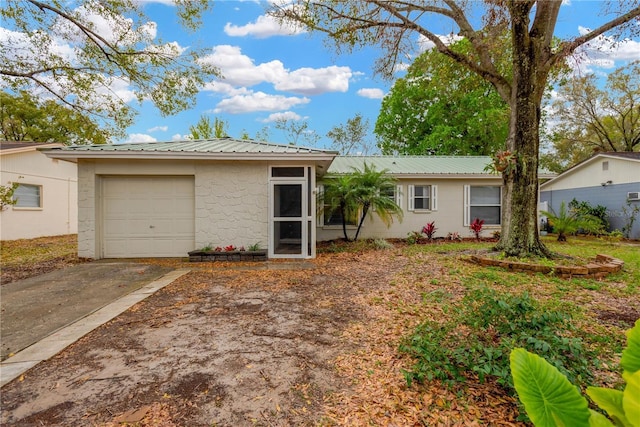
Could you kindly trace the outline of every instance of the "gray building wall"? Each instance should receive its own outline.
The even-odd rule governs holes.
[[[604,186],[599,186],[559,190],[541,191],[540,196],[540,202],[548,202],[550,208],[555,212],[559,211],[561,203],[564,201],[567,206],[574,198],[580,201],[585,201],[594,206],[601,205],[607,207],[608,218],[610,225],[610,230],[621,230],[626,224],[628,217],[624,212],[623,208],[630,212],[634,206],[640,206],[640,201],[635,201],[631,202],[631,207],[627,206],[627,192],[638,192],[638,183],[631,183],[627,184],[615,184]],[[630,234],[630,238],[635,239],[640,239],[640,214],[637,214],[635,222]]]

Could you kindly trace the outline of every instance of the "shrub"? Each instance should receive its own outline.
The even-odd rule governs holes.
[[[407,239],[406,239],[408,244],[413,245],[419,243],[422,237],[421,233],[413,231],[408,233]]]
[[[427,223],[422,229],[422,233],[426,235],[428,240],[432,240],[433,237],[437,228],[434,221],[430,222],[432,223]]]
[[[379,250],[383,250],[390,249],[394,247],[391,243],[386,240],[382,238],[377,238],[379,239],[375,239],[373,243],[375,248]]]
[[[589,217],[593,219],[595,223],[592,230],[583,230],[588,233],[602,234],[606,233],[609,227],[609,222],[607,216],[607,208],[601,205],[593,206],[587,201],[579,201],[574,198],[569,203],[570,210],[575,211],[579,217]]]
[[[447,234],[447,240],[455,241],[459,241],[462,240],[460,234],[457,232],[451,232]]]
[[[475,234],[476,239],[480,240],[480,234],[483,228],[483,226],[485,221],[481,219],[477,218],[475,218],[472,222],[469,227],[471,231]]]
[[[553,228],[554,232],[559,234],[558,235],[557,241],[566,241],[566,235],[569,234],[575,233],[579,230],[590,232],[597,232],[601,225],[598,219],[590,215],[585,214],[575,210],[567,209],[564,201],[562,201],[558,215],[553,210],[549,211],[541,211],[542,214],[548,217],[548,221]]]
[[[538,305],[526,292],[519,295],[501,294],[484,287],[472,291],[456,305],[449,308],[450,320],[443,324],[433,321],[427,321],[418,326],[412,335],[402,341],[400,351],[410,354],[416,359],[415,365],[409,370],[403,372],[407,383],[438,379],[450,385],[463,381],[475,374],[482,383],[488,377],[493,378],[508,391],[513,392],[513,381],[509,371],[509,354],[514,347],[521,347],[544,354],[547,359],[562,372],[580,384],[588,383],[592,378],[588,363],[595,358],[584,348],[580,339],[567,337],[566,333],[574,329],[569,315]]]
[[[260,250],[260,242],[258,242],[254,244],[248,246],[248,250],[251,251],[256,251]]]

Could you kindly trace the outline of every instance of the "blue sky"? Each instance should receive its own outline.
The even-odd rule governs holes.
[[[280,117],[298,121],[304,120],[320,138],[319,147],[328,147],[331,141],[325,136],[329,130],[359,113],[370,122],[371,142],[374,142],[373,129],[383,97],[394,83],[373,75],[373,66],[379,52],[374,46],[348,54],[339,55],[324,44],[322,34],[297,33],[281,28],[264,14],[268,3],[255,0],[217,1],[203,19],[204,25],[196,32],[188,32],[178,24],[173,0],[140,0],[145,13],[156,25],[157,36],[165,42],[175,42],[182,48],[203,48],[207,54],[206,59],[221,70],[223,78],[208,82],[198,96],[196,105],[191,109],[170,117],[162,117],[149,101],[135,107],[139,112],[134,124],[126,130],[127,137],[116,142],[183,140],[200,117],[218,118],[227,122],[229,135],[237,138],[245,131],[252,137],[266,127],[271,142],[288,143],[286,135],[274,128],[274,120]],[[606,37],[601,37],[589,46],[579,61],[574,64],[577,73],[593,72],[603,76],[629,61],[640,59],[640,37],[611,46]],[[611,19],[600,14],[604,1],[564,0],[556,32],[559,37],[574,37]],[[445,35],[456,31],[450,22],[442,21],[435,32]],[[128,87],[117,87],[124,99],[134,99]],[[68,51],[61,40],[55,47],[61,51]],[[4,36],[0,23],[0,41]]]
[[[287,143],[286,135],[274,128],[274,120],[279,117],[307,121],[309,127],[321,137],[320,146],[330,143],[325,135],[330,129],[359,113],[368,118],[372,128],[378,113],[382,97],[389,89],[392,83],[373,76],[371,70],[377,53],[373,48],[340,57],[324,46],[321,37],[307,34],[289,35],[264,15],[266,5],[251,1],[225,1],[216,3],[204,19],[205,25],[195,34],[185,33],[176,22],[173,6],[153,2],[145,7],[145,13],[158,24],[158,34],[166,41],[177,41],[182,46],[206,47],[211,61],[220,68],[225,78],[209,83],[199,96],[196,107],[172,117],[161,118],[151,105],[143,105],[135,124],[128,129],[128,140],[169,140],[179,138],[189,133],[188,126],[195,124],[202,115],[227,121],[230,136],[238,137],[246,130],[252,138],[263,128],[268,127],[271,142]]]

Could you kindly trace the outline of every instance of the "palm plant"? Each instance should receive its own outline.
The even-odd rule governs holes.
[[[324,182],[324,191],[320,205],[328,207],[328,213],[339,212],[342,217],[342,224],[345,240],[350,241],[346,226],[347,222],[358,220],[357,230],[353,241],[357,240],[366,217],[371,216],[373,212],[378,216],[387,227],[393,222],[393,215],[402,220],[402,210],[388,195],[395,186],[395,179],[387,174],[387,170],[377,171],[374,167],[365,163],[362,171],[353,167],[353,173],[326,178]]]
[[[357,215],[357,205],[354,190],[354,186],[352,182],[352,175],[341,175],[339,176],[328,177],[323,180],[324,190],[320,197],[318,205],[321,209],[327,208],[326,214],[331,214],[335,212],[339,212],[342,220],[342,227],[345,240],[349,241],[346,225],[350,221],[355,222]]]
[[[352,176],[356,201],[360,208],[360,218],[354,240],[357,240],[366,217],[374,212],[388,228],[393,222],[393,215],[397,216],[401,222],[403,213],[401,209],[396,203],[394,199],[388,196],[389,193],[393,194],[393,190],[395,186],[396,180],[388,174],[388,170],[377,171],[373,165],[368,165],[365,161],[363,171],[354,168]]]
[[[549,211],[540,211],[543,215],[547,216],[549,222],[553,228],[554,232],[558,233],[557,241],[563,242],[567,240],[566,235],[574,233],[581,229],[590,232],[597,232],[601,227],[598,218],[583,213],[578,210],[567,209],[564,201],[562,201],[558,214],[552,209]]]

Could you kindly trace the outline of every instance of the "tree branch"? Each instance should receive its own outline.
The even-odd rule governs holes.
[[[562,42],[559,49],[555,54],[551,55],[548,61],[548,66],[552,67],[571,54],[579,47],[612,29],[629,21],[636,17],[640,16],[640,6],[639,6],[613,20],[606,23],[600,27],[584,35],[578,37],[572,41]]]

